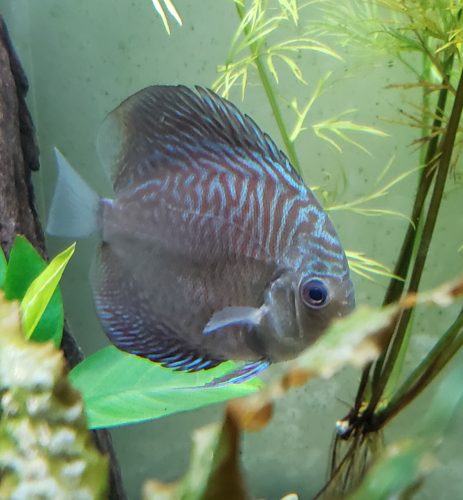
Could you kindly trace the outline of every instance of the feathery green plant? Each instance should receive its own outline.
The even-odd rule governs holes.
[[[398,122],[418,130],[420,135],[415,144],[419,149],[421,169],[408,229],[394,271],[402,280],[391,280],[384,299],[384,305],[396,300],[405,292],[414,294],[418,291],[447,181],[458,164],[461,142],[460,124],[463,106],[463,69],[461,48],[463,39],[461,2],[445,0],[428,1],[424,0],[352,0],[341,3],[326,0],[321,3],[325,21],[319,25],[319,34],[330,36],[342,45],[357,45],[372,54],[386,53],[398,60],[410,71],[413,81],[389,87],[394,89],[422,91],[418,102],[410,102]],[[463,344],[463,310],[441,336],[425,358],[399,383],[413,329],[413,307],[397,317],[394,332],[377,362],[364,371],[355,402],[351,411],[339,424],[332,460],[331,480],[324,492],[344,494],[362,479],[355,471],[365,471],[371,460],[371,442],[377,442],[381,429],[431,383]],[[347,447],[341,454],[341,441],[347,441]]]
[[[239,87],[243,99],[250,83],[257,79],[262,86],[272,111],[287,154],[293,166],[300,174],[304,174],[298,157],[296,143],[303,133],[309,131],[326,142],[339,152],[343,152],[342,145],[350,145],[370,154],[362,142],[354,138],[354,134],[364,134],[385,137],[385,132],[369,125],[357,123],[347,118],[356,111],[349,108],[329,118],[309,124],[310,112],[317,101],[326,93],[332,72],[328,72],[317,81],[310,82],[303,67],[304,56],[312,52],[341,62],[341,57],[330,45],[322,41],[314,27],[306,20],[305,9],[313,2],[303,3],[297,0],[233,0],[240,22],[231,42],[229,52],[224,64],[218,66],[219,76],[211,87],[225,97],[229,97],[234,87]],[[391,215],[408,218],[399,212],[378,208],[368,208],[365,204],[385,195],[391,187],[407,176],[402,175],[374,193],[348,203],[340,204],[330,203],[325,205],[326,210],[347,210],[353,213],[370,216]],[[350,251],[347,255],[356,259],[349,261],[353,270],[364,277],[372,276],[394,277],[386,266],[358,252]],[[285,96],[282,87],[283,83],[302,86],[311,91],[307,101],[302,106],[295,97]],[[282,110],[284,105],[295,115],[291,130]],[[312,187],[314,191],[320,190],[324,192],[323,200],[334,197],[334,193]],[[288,81],[284,72],[286,66],[293,80]]]
[[[308,87],[306,77],[298,59],[308,52],[316,52],[340,60],[342,59],[331,47],[313,36],[310,29],[301,27],[303,11],[308,4],[302,5],[296,0],[253,0],[249,2],[234,0],[240,23],[234,35],[226,62],[218,67],[219,78],[213,84],[214,90],[228,98],[233,87],[239,85],[243,99],[249,82],[257,74],[271,108],[288,156],[295,169],[301,174],[301,168],[294,143],[302,132],[306,131],[306,121],[313,104],[323,93],[330,77],[329,72],[315,84],[312,94],[302,108],[294,97],[284,99],[280,92],[282,65],[289,69],[295,83]],[[378,135],[386,135],[373,127],[360,125],[344,119],[345,112],[312,126],[313,131],[340,151],[339,139],[364,149],[361,145],[347,134],[352,131]],[[281,110],[281,104],[285,101],[290,102],[290,106],[296,117],[291,133]]]
[[[420,134],[413,144],[419,152],[419,163],[369,194],[347,202],[337,203],[332,194],[322,186],[315,187],[329,211],[344,210],[368,216],[382,215],[404,217],[409,224],[395,268],[393,272],[359,252],[347,251],[351,269],[366,278],[373,273],[391,278],[383,304],[398,301],[405,291],[414,294],[418,291],[448,176],[457,177],[459,156],[463,142],[460,125],[463,103],[462,43],[463,37],[461,2],[453,0],[350,0],[343,2],[324,0],[303,4],[295,0],[234,0],[240,23],[232,41],[227,61],[218,68],[219,76],[213,87],[227,97],[235,86],[239,86],[243,98],[252,78],[258,78],[271,108],[289,159],[297,170],[302,173],[296,147],[298,138],[307,131],[326,141],[339,152],[345,143],[368,153],[363,144],[351,135],[356,132],[372,135],[386,135],[378,129],[351,121],[348,116],[353,110],[346,110],[318,123],[310,122],[311,111],[326,91],[332,73],[327,73],[317,82],[310,81],[304,69],[303,58],[308,51],[339,60],[340,56],[335,47],[357,46],[359,51],[371,61],[371,55],[386,54],[410,70],[411,81],[389,86],[390,90],[415,91],[398,117],[389,117],[389,121],[412,127]],[[463,310],[426,356],[406,377],[402,385],[398,386],[413,329],[413,306],[397,316],[393,332],[378,361],[365,369],[351,413],[338,422],[338,431],[332,459],[332,479],[324,492],[344,494],[358,484],[380,446],[381,429],[431,382],[463,344]],[[368,202],[384,197],[397,184],[413,173],[419,179],[411,215],[407,216],[388,209],[370,208]],[[302,85],[312,89],[306,104],[300,105],[295,98],[284,96],[282,65],[289,67],[293,85]],[[310,3],[318,6],[322,20],[303,25],[304,10]],[[284,104],[296,115],[292,131],[282,110]],[[392,163],[392,159],[378,178],[381,183]],[[343,454],[340,445],[347,441],[347,450]],[[418,102],[412,100],[418,92]]]

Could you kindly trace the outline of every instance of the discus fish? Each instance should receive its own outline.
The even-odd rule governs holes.
[[[354,308],[354,291],[345,254],[331,221],[283,153],[249,116],[243,114],[232,104],[209,90],[199,87],[193,90],[183,86],[150,86],[131,96],[110,113],[102,124],[97,143],[100,159],[112,182],[114,193],[112,198],[100,198],[72,168],[62,154],[55,149],[58,171],[58,181],[49,215],[48,230],[51,234],[76,238],[98,233],[102,240],[92,274],[94,301],[104,331],[114,345],[120,349],[177,370],[194,371],[209,369],[227,360],[245,361],[244,365],[219,383],[239,382],[254,375],[271,363],[295,357],[321,335],[331,320],[349,313]]]

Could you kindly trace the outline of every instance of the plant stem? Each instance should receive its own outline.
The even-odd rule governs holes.
[[[269,103],[285,147],[289,160],[296,171],[301,175],[301,166],[293,143],[290,138],[284,122],[280,108],[277,101],[276,95],[269,76],[259,53],[259,44],[255,42],[250,45],[250,49],[253,56],[257,71]],[[245,14],[244,7],[237,2],[234,3],[241,21],[243,21]],[[249,36],[249,30],[246,25],[243,30],[245,36]]]
[[[429,143],[426,154],[424,163],[425,167],[421,174],[419,185],[412,210],[411,220],[412,224],[408,226],[407,232],[402,245],[397,263],[394,269],[394,274],[401,277],[405,280],[410,266],[413,247],[415,243],[416,229],[418,226],[425,201],[435,173],[435,164],[437,160],[436,156],[439,136],[436,132],[440,130],[441,128],[449,91],[449,77],[453,64],[453,55],[449,57],[446,65],[447,73],[441,83],[441,89],[439,93],[435,113],[435,117],[432,124],[431,131],[434,134]],[[399,299],[405,286],[405,281],[391,279],[382,305],[386,305]]]
[[[421,215],[428,192],[435,174],[435,163],[439,136],[435,134],[430,141],[427,150],[425,158],[425,168],[422,172],[420,178],[417,192],[412,210],[411,219],[412,223],[408,226],[393,273],[394,274],[403,278],[403,280],[391,279],[383,301],[383,305],[387,305],[399,299],[405,287],[405,279],[408,273],[411,262],[412,256],[417,234],[416,229],[418,227]],[[448,79],[446,76],[442,83],[442,87],[439,93],[433,122],[431,130],[435,132],[441,128],[444,113],[448,95],[448,90],[447,85]],[[387,351],[385,350],[376,363],[373,377],[372,388],[376,386],[382,370]],[[359,409],[365,389],[365,385],[361,385],[356,396],[356,409]],[[369,377],[371,369],[371,364],[364,369],[362,376],[362,380]],[[453,64],[453,57],[449,58],[448,66],[449,72]]]
[[[425,389],[441,371],[444,367],[463,345],[463,308],[452,325],[436,344],[426,357],[410,375],[399,390],[393,397],[388,405],[375,416],[373,426],[378,428],[384,425],[396,415]]]
[[[418,288],[424,268],[437,218],[451,161],[455,140],[463,108],[463,73],[462,71],[459,81],[451,113],[446,132],[442,140],[441,153],[433,191],[423,230],[421,240],[412,272],[408,289],[409,293],[415,293]],[[403,341],[407,325],[413,310],[411,307],[402,313],[388,356],[369,405],[368,411],[373,412],[382,394],[399,352]]]
[[[405,287],[405,280],[410,266],[413,247],[415,243],[416,228],[418,227],[425,201],[435,174],[435,164],[437,160],[436,156],[438,144],[438,135],[434,135],[430,141],[425,160],[425,167],[421,174],[419,185],[412,210],[411,218],[412,224],[409,225],[401,248],[398,260],[393,272],[396,275],[402,277],[404,281],[393,279],[390,282],[384,298],[383,305],[389,304],[399,299]],[[448,94],[448,88],[440,90],[435,113],[437,115],[432,126],[432,130],[436,131],[440,129],[442,125],[442,120]]]
[[[454,63],[454,56],[452,53],[448,58],[445,65],[446,73],[442,80],[431,129],[432,136],[427,148],[424,163],[425,167],[421,173],[410,219],[412,223],[408,226],[393,273],[394,275],[402,277],[402,280],[391,279],[382,304],[387,305],[399,299],[404,289],[408,272],[412,261],[413,248],[419,243],[417,239],[421,236],[417,231],[426,199],[436,172],[435,165],[438,159],[436,155],[438,146],[439,133],[437,133],[441,128],[449,91],[449,77]],[[388,351],[389,345],[375,363],[373,375],[370,385],[372,392],[372,397],[366,412],[371,415],[382,395],[384,388],[379,387],[379,382]],[[363,371],[360,385],[357,391],[355,403],[351,415],[357,416],[364,398],[373,364],[369,363]],[[403,328],[405,333],[407,323],[401,323]],[[399,327],[400,316],[397,321]]]
[[[391,279],[383,301],[384,306],[400,298],[405,286],[405,280],[411,264],[414,246],[418,243],[417,238],[419,234],[416,229],[419,224],[425,202],[436,172],[435,165],[438,159],[437,154],[439,135],[436,133],[441,127],[449,91],[448,87],[449,79],[446,75],[442,82],[442,87],[439,93],[431,131],[435,133],[429,143],[425,158],[425,167],[421,175],[417,192],[412,210],[411,218],[412,224],[408,226],[394,271],[395,275],[402,277],[404,281]],[[388,351],[385,349],[375,365],[372,384],[373,390],[373,396],[367,411],[371,414],[382,395],[384,388],[379,383]],[[410,316],[403,319],[399,316],[395,337],[404,337]],[[449,75],[453,64],[453,55],[447,61],[446,67]],[[417,291],[409,288],[409,292]],[[422,242],[423,234],[420,236]]]
[[[392,406],[404,396],[414,384],[417,380],[421,378],[429,366],[434,363],[436,359],[440,358],[442,354],[448,350],[454,341],[463,323],[463,310],[462,310],[451,327],[447,331],[439,340],[424,359],[409,376],[391,400],[390,405],[387,406]]]

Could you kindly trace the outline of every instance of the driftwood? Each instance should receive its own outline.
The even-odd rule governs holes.
[[[45,258],[47,258],[43,231],[34,204],[34,195],[31,179],[32,172],[39,170],[39,150],[36,142],[33,122],[25,101],[25,97],[28,90],[28,81],[12,45],[4,21],[0,15],[0,243],[7,256],[16,234],[23,234]],[[123,488],[119,466],[112,445],[111,435],[105,430],[94,431],[95,442],[102,452],[109,454],[111,462],[110,473],[110,498],[116,500],[125,499],[126,495]],[[67,326],[65,326],[62,344],[62,348],[70,368],[83,359],[82,353]]]

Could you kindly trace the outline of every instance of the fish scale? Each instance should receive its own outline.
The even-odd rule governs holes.
[[[332,319],[348,313],[354,307],[354,293],[345,254],[331,221],[284,154],[250,117],[244,115],[232,104],[206,89],[198,87],[194,90],[181,86],[151,86],[131,96],[107,116],[98,137],[99,156],[114,186],[114,199],[100,199],[70,167],[60,153],[56,153],[59,169],[58,185],[50,213],[49,229],[57,234],[66,223],[66,235],[71,232],[69,219],[75,224],[75,236],[84,236],[93,231],[99,232],[102,244],[94,266],[93,289],[95,303],[104,331],[117,347],[172,368],[193,371],[210,368],[230,359],[246,361],[245,365],[216,383],[238,382],[257,373],[271,363],[295,356],[322,334]],[[78,206],[86,218],[66,218],[69,212]],[[64,200],[70,207],[56,207]]]

